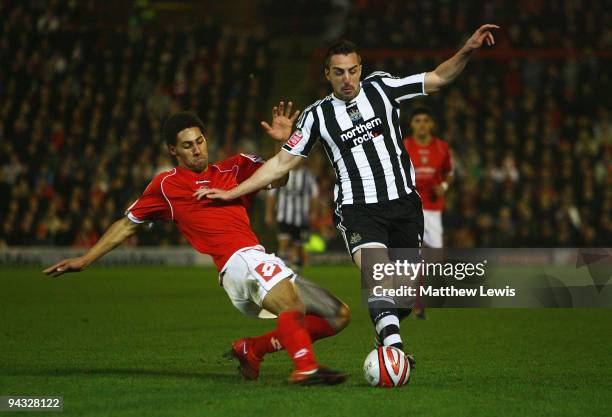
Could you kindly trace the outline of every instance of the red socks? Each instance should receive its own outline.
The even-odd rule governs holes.
[[[304,325],[304,314],[298,311],[287,311],[279,314],[277,325],[278,338],[282,346],[284,346],[298,371],[309,371],[318,368],[312,347],[312,343],[310,335]]]
[[[311,338],[313,342],[317,340],[331,336],[335,334],[335,331],[326,319],[324,319],[318,316],[310,315],[306,315],[304,319],[304,324],[309,333]]]
[[[284,348],[285,346],[281,341],[279,334],[280,328],[280,316],[277,329],[263,335],[252,338],[254,354],[260,358],[263,358],[264,354],[276,352]],[[317,316],[311,315],[306,315],[303,319],[303,326],[309,334],[311,341],[315,341],[335,334],[334,330],[327,320]],[[296,312],[288,312],[291,313],[298,313]]]
[[[253,351],[255,355],[259,358],[263,358],[264,354],[271,353],[284,349],[280,342],[278,338],[278,328],[268,333],[252,338],[253,345]]]

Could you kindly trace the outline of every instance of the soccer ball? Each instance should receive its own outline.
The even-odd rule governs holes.
[[[404,353],[400,349],[390,346],[381,346],[369,353],[365,360],[363,368],[365,378],[371,386],[386,387],[401,387],[409,382],[411,371],[410,364]]]

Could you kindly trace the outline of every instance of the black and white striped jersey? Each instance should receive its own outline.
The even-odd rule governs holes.
[[[405,196],[415,190],[415,173],[409,156],[402,142],[402,135],[400,127],[400,102],[425,94],[424,87],[425,73],[417,74],[402,78],[395,77],[385,72],[374,72],[362,80],[359,93],[355,98],[347,102],[337,98],[332,94],[314,103],[306,108],[298,120],[295,131],[282,148],[290,154],[306,157],[319,137],[327,155],[334,167],[337,179],[334,189],[334,200],[340,204],[366,204],[392,200]]]
[[[311,198],[318,198],[318,186],[316,178],[311,171],[304,167],[301,167],[290,172],[287,184],[283,187],[273,190],[276,194],[277,199],[276,204],[277,213],[275,218],[278,222],[300,227],[308,227]]]

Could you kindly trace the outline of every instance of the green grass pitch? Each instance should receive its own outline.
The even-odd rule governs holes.
[[[401,389],[378,389],[367,387],[361,373],[362,362],[372,346],[372,327],[358,297],[359,277],[354,267],[308,267],[303,274],[323,285],[348,302],[353,312],[353,323],[339,335],[316,343],[315,348],[320,362],[351,373],[347,384],[334,387],[295,387],[285,384],[292,365],[284,351],[266,357],[259,382],[241,381],[233,363],[220,358],[234,338],[267,332],[275,322],[243,317],[228,301],[211,268],[97,268],[56,279],[45,278],[36,269],[0,269],[0,395],[63,395],[65,416],[381,416],[612,416],[612,309],[430,309],[427,321],[406,320],[401,331],[408,350],[416,354],[417,366],[410,385]],[[35,412],[35,416],[59,414]]]

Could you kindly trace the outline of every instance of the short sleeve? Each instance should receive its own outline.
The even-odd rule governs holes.
[[[296,125],[296,129],[287,141],[282,148],[290,154],[303,157],[307,157],[319,136],[318,121],[315,111],[316,107],[313,108],[303,113]]]
[[[377,81],[381,86],[390,100],[391,100],[398,104],[403,101],[411,99],[415,97],[426,95],[425,90],[425,78],[426,72],[408,76],[403,78],[392,76],[391,74],[384,72],[375,72],[366,77],[366,80],[371,78],[373,81]]]
[[[172,212],[169,204],[163,193],[161,179],[157,176],[147,187],[139,199],[128,208],[125,213],[130,220],[135,223],[152,223],[157,221],[172,220]]]

